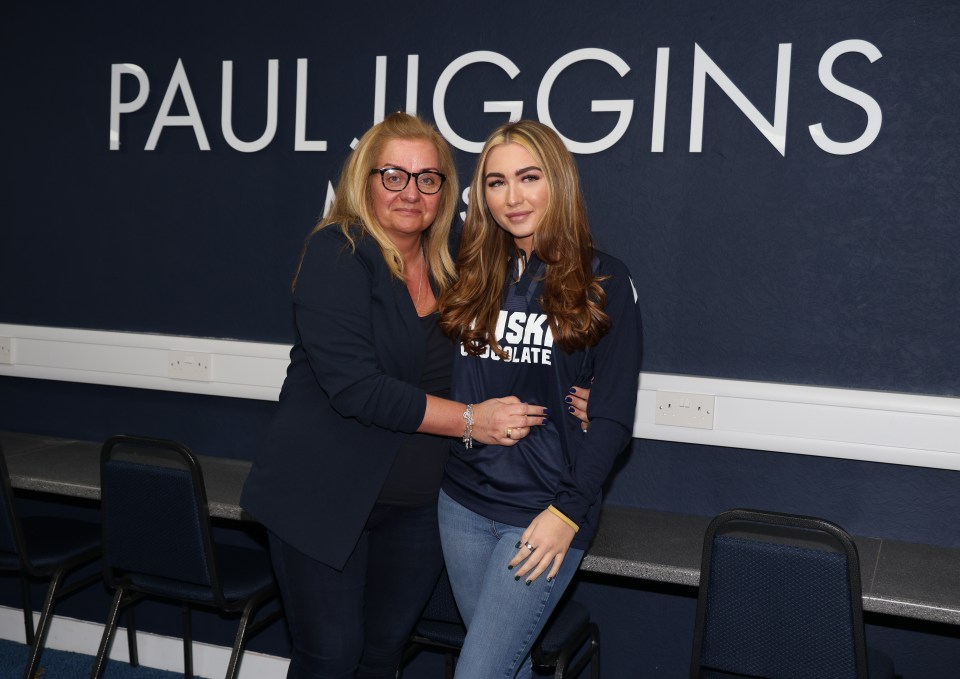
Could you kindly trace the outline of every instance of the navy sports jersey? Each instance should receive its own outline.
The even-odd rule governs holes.
[[[547,318],[540,305],[545,265],[534,254],[519,279],[506,287],[496,331],[498,344],[511,355],[508,362],[487,349],[482,356],[469,356],[458,346],[453,375],[453,399],[473,404],[497,395],[514,395],[526,402],[548,407],[551,414],[545,426],[532,427],[529,435],[511,447],[477,444],[469,450],[459,441],[454,441],[443,484],[444,492],[468,509],[499,522],[525,527],[550,504],[581,527],[571,546],[585,549],[596,529],[600,506],[601,490],[616,458],[631,440],[637,394],[640,357],[640,327],[633,286],[626,266],[615,258],[597,251],[594,260],[594,273],[609,277],[600,283],[607,295],[606,311],[612,322],[610,330],[594,347],[568,354],[555,345]],[[592,386],[587,410],[591,422],[588,433],[581,432],[579,420],[567,414],[566,397],[571,386]]]

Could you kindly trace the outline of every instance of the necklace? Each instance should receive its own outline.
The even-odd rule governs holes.
[[[525,250],[518,248],[518,254],[516,262],[517,273],[516,278],[513,282],[513,284],[518,284],[522,276],[527,267],[528,262]]]

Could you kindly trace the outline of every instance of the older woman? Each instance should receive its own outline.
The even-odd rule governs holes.
[[[397,112],[367,132],[345,163],[332,209],[307,238],[294,284],[295,346],[268,439],[254,463],[241,500],[242,507],[268,528],[271,551],[294,647],[288,678],[394,677],[405,642],[436,581],[442,562],[438,535],[436,501],[451,438],[511,447],[544,422],[545,409],[510,396],[468,403],[448,400],[453,347],[437,328],[436,299],[448,289],[455,277],[448,241],[458,198],[456,174],[449,147],[433,127],[412,116]]]
[[[473,451],[455,443],[439,498],[440,526],[444,555],[454,594],[469,631],[455,672],[458,679],[530,676],[529,650],[573,576],[598,524],[601,489],[617,456],[630,443],[637,394],[640,352],[639,320],[630,273],[621,261],[594,249],[575,163],[557,133],[534,120],[503,125],[492,133],[481,152],[471,185],[471,197],[458,258],[459,279],[442,299],[441,325],[460,345],[453,371],[453,397],[469,401],[483,394],[510,393],[553,410],[563,408],[570,384],[585,384],[595,377],[589,403],[590,427],[584,434],[572,418],[552,419],[535,428],[506,453],[500,442]]]

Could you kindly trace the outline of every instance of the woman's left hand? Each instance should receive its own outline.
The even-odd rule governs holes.
[[[581,421],[581,427],[582,431],[586,432],[589,425],[589,420],[587,414],[587,408],[590,392],[590,388],[577,387],[575,386],[570,388],[569,392],[565,399],[569,413]]]
[[[566,553],[575,535],[574,529],[550,511],[546,509],[531,522],[522,535],[517,554],[508,564],[508,568],[516,570],[516,579],[523,579],[528,583],[533,581],[549,569],[547,576],[549,580],[557,576]]]

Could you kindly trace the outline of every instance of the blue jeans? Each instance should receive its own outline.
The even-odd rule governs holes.
[[[292,643],[291,663],[287,675],[288,679],[393,679],[411,631],[437,583],[442,567],[442,556],[439,546],[436,505],[405,507],[376,504],[356,548],[341,572],[298,551],[270,533],[270,551],[282,598]]]
[[[509,679],[530,677],[532,673],[530,650],[574,575],[583,556],[583,550],[571,548],[566,554],[558,576],[548,583],[545,572],[528,586],[523,580],[516,580],[514,572],[506,567],[517,551],[516,545],[527,526],[513,526],[493,521],[467,509],[441,491],[439,502],[440,532],[445,562],[457,604],[468,630],[456,669],[456,679]]]

